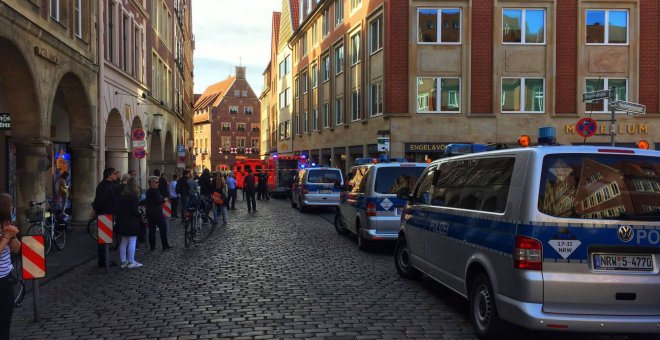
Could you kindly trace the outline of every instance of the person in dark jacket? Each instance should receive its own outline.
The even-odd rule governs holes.
[[[251,169],[247,170],[248,175],[244,179],[244,193],[245,193],[248,210],[248,213],[252,211],[256,212],[256,204],[255,195],[256,191],[255,178],[252,173]]]
[[[267,182],[268,178],[266,173],[265,172],[261,172],[258,176],[257,197],[260,200],[269,200],[269,198],[267,190]]]
[[[118,182],[118,178],[119,172],[110,167],[104,170],[103,174],[104,180],[99,183],[96,189],[95,199],[92,204],[95,216],[107,214],[115,215],[118,209],[116,186],[115,182]],[[98,267],[105,267],[105,252],[104,245],[98,243],[97,247],[98,255]],[[111,261],[109,266],[116,266],[115,262]]]
[[[168,198],[169,196],[168,183],[165,173],[161,173],[160,170],[156,169],[155,168],[154,172],[154,176],[159,177],[159,183],[158,188],[160,193],[163,198]]]
[[[198,185],[200,189],[200,194],[204,196],[210,197],[212,194],[214,189],[209,169],[204,169],[201,175],[198,180]]]
[[[143,267],[141,263],[135,261],[135,254],[138,234],[141,232],[141,216],[138,210],[139,198],[140,191],[135,177],[131,177],[124,186],[119,198],[119,208],[116,215],[115,228],[115,232],[121,236],[121,240],[119,249],[121,262],[121,268],[136,268]]]
[[[163,215],[162,204],[165,202],[159,191],[159,177],[154,176],[149,179],[149,188],[146,194],[146,213],[149,224],[149,242],[151,251],[155,251],[155,236],[156,228],[160,229],[160,236],[162,248],[164,251],[172,248],[168,243],[167,234],[167,226]]]

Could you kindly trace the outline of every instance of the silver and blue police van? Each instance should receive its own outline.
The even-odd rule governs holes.
[[[340,189],[343,184],[342,174],[340,169],[328,167],[311,167],[302,169],[298,172],[297,179],[292,186],[292,191],[291,204],[292,208],[298,207],[301,212],[306,212],[309,207],[316,206],[335,207],[339,204],[340,194]]]
[[[426,163],[416,163],[408,162],[404,159],[394,159],[390,162],[386,160],[380,163],[376,160],[371,158],[358,158],[355,165],[350,169],[335,218],[334,225],[338,233],[343,234],[351,233],[357,235],[357,242],[359,250],[365,250],[370,241],[385,240],[397,240],[400,217],[406,201],[396,197],[397,192],[402,188],[413,188],[417,180],[426,167]]]
[[[409,201],[402,215],[395,252],[395,264],[400,276],[414,279],[423,273],[469,300],[470,319],[479,337],[497,337],[509,322],[533,330],[638,334],[660,334],[660,152],[639,149],[597,146],[538,146],[484,152],[440,159],[430,164],[424,172],[413,192],[400,191],[398,197]]]

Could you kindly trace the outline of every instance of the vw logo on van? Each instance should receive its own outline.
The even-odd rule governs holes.
[[[623,225],[618,228],[617,234],[619,239],[624,242],[628,242],[632,240],[634,235],[633,228],[630,226]]]

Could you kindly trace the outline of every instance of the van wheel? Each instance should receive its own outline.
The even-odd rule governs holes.
[[[362,251],[366,251],[368,247],[369,243],[369,241],[363,237],[359,223],[358,223],[356,227],[358,249]]]
[[[348,231],[343,225],[341,225],[340,213],[338,211],[335,215],[334,222],[334,226],[337,232],[341,235],[345,235]]]
[[[410,252],[408,247],[406,237],[398,237],[395,248],[395,264],[397,271],[401,277],[408,279],[416,279],[421,276],[421,272],[419,271],[411,265],[410,256]]]
[[[482,339],[496,339],[503,334],[504,326],[504,321],[500,319],[496,308],[495,297],[491,284],[487,275],[480,273],[475,279],[471,288],[469,297],[470,319],[477,336]]]

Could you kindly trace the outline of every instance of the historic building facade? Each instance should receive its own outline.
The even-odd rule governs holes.
[[[236,67],[236,74],[221,82],[209,86],[195,103],[193,120],[194,146],[193,152],[195,161],[194,168],[198,172],[204,169],[219,170],[230,168],[238,160],[249,158],[259,158],[261,142],[261,109],[259,100],[246,79],[246,67]]]
[[[539,126],[556,127],[558,143],[581,143],[585,140],[577,135],[575,125],[578,119],[591,116],[599,121],[609,119],[607,102],[583,103],[581,93],[611,87],[616,87],[617,99],[647,105],[647,114],[632,116],[617,113],[616,142],[629,147],[642,138],[656,145],[660,101],[658,3],[639,1],[541,1],[521,2],[477,0],[469,1],[427,1],[299,0],[299,24],[286,44],[293,48],[293,87],[292,144],[294,153],[308,155],[312,161],[348,169],[357,157],[378,157],[377,137],[390,137],[390,156],[419,161],[440,157],[446,144],[456,142],[489,143],[514,143],[520,134],[537,137]],[[610,123],[601,122],[597,132],[587,143],[609,143]]]

